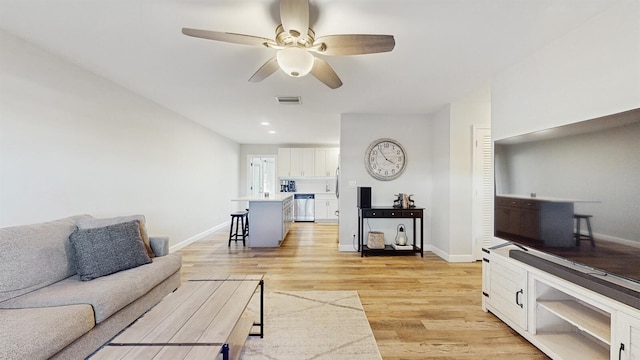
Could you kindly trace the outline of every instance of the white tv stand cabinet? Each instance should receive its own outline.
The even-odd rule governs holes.
[[[625,293],[621,301],[612,298],[614,291],[608,292],[606,287],[600,287],[595,291],[577,284],[592,275],[594,271],[531,249],[525,254],[527,257],[540,258],[542,262],[558,264],[570,274],[579,272],[577,281],[568,281],[561,268],[558,276],[540,268],[510,257],[509,252],[521,250],[518,246],[508,245],[483,250],[483,310],[491,312],[550,357],[554,359],[613,359],[636,360],[640,359],[640,309],[635,307],[640,300],[633,291],[629,298]],[[606,278],[615,283],[640,292],[640,286],[623,280],[596,274],[601,280]],[[592,274],[588,276],[579,275]]]

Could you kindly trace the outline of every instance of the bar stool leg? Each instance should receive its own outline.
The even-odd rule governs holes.
[[[231,219],[230,226],[229,234],[228,247],[230,247],[232,238],[233,230],[233,226],[235,218],[236,217],[232,217]]]
[[[581,225],[581,218],[579,217],[577,218],[576,219],[576,231],[575,236],[576,242],[576,246],[580,246],[581,238],[581,233],[580,229]]]
[[[595,243],[594,239],[590,222],[590,218],[588,217],[587,216],[586,221],[587,227],[590,240],[592,248],[593,247],[595,247]]]
[[[235,235],[234,238],[237,244],[239,233],[238,234],[239,229],[239,224],[241,220],[241,218],[240,217],[236,217],[235,231]]]
[[[245,216],[241,216],[243,217],[240,217],[241,224],[241,228],[240,228],[242,240],[243,242],[243,246],[246,246],[245,241]]]

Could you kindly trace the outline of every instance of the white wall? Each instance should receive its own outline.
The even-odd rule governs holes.
[[[340,208],[339,235],[341,251],[355,251],[357,247],[352,235],[357,233],[358,225],[356,204],[357,200],[356,189],[359,185],[372,187],[372,206],[393,206],[394,194],[403,193],[414,194],[413,198],[417,206],[425,208],[425,244],[430,243],[431,191],[432,172],[431,168],[432,150],[429,141],[429,123],[427,115],[391,115],[343,114],[341,118],[340,141],[340,161],[341,179],[339,204]],[[400,177],[392,181],[380,181],[373,178],[368,174],[364,166],[365,152],[370,143],[379,138],[391,138],[397,140],[407,151],[407,167]],[[385,239],[388,244],[395,238],[397,221],[377,219],[369,222],[372,230],[385,232]],[[409,218],[403,223],[407,226],[408,238],[412,237],[412,228]],[[370,231],[365,223],[365,232]]]
[[[472,232],[473,140],[473,126],[489,126],[491,122],[491,108],[489,103],[481,102],[460,102],[450,104],[434,115],[430,140],[432,145],[433,161],[433,197],[432,242],[430,250],[448,261],[456,262],[465,261],[474,261],[473,236]]]
[[[512,67],[495,78],[492,84],[492,134],[494,140],[620,112],[640,107],[640,1],[628,1],[614,6]]]
[[[431,150],[433,155],[432,168],[433,179],[432,184],[432,202],[434,210],[432,216],[432,240],[430,249],[442,257],[446,256],[450,250],[450,223],[451,201],[450,197],[451,189],[451,151],[450,136],[451,110],[449,104],[440,111],[433,115],[429,139]]]
[[[472,223],[473,177],[473,126],[491,126],[491,108],[490,103],[455,103],[451,104],[451,119],[450,150],[451,160],[450,179],[451,183],[450,208],[451,214],[450,223],[451,229],[450,238],[449,261],[473,261],[474,250],[473,245]]]
[[[150,235],[170,235],[171,245],[193,238],[227,222],[231,205],[230,198],[238,194],[238,170],[239,145],[199,126],[174,113],[111,82],[3,32],[0,32],[0,163],[0,227],[45,221],[82,213],[102,217],[141,213],[146,216]]]

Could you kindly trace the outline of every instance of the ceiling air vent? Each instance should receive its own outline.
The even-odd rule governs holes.
[[[298,95],[297,97],[293,96],[277,96],[276,99],[278,103],[283,104],[293,105],[297,105],[301,104],[301,99]]]

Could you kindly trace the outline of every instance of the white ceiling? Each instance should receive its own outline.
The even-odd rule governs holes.
[[[0,28],[115,82],[185,117],[243,144],[338,144],[340,113],[428,114],[447,104],[476,94],[488,101],[488,87],[493,76],[621,0],[311,0],[311,26],[318,36],[347,33],[395,35],[396,47],[391,53],[325,58],[344,82],[341,88],[331,90],[311,76],[292,78],[279,71],[259,84],[246,81],[262,64],[274,55],[274,50],[193,38],[181,34],[182,27],[240,33],[272,38],[279,19],[278,0],[0,0]],[[279,105],[274,96],[301,96],[303,105]],[[264,121],[270,122],[269,126],[259,125]]]

